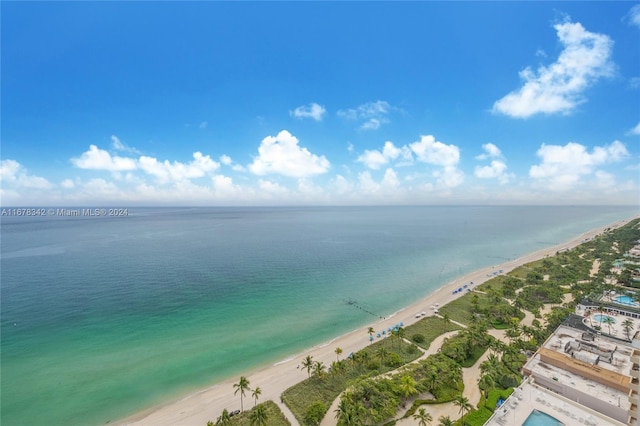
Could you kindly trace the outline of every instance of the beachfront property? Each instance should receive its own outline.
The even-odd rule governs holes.
[[[527,425],[534,424],[579,425],[638,425],[638,382],[640,374],[640,333],[636,332],[632,342],[595,333],[583,323],[583,317],[572,314],[545,342],[523,367],[524,382],[486,424],[491,425]],[[536,423],[540,419],[549,423]]]
[[[549,390],[535,382],[534,378],[527,378],[501,406],[485,424],[485,426],[571,426],[576,425],[597,426],[624,426],[628,423],[618,421],[602,414],[595,410]]]
[[[640,303],[637,302],[638,297],[634,292],[625,289],[625,293],[619,293],[615,291],[605,291],[602,296],[594,300],[586,298],[580,301],[576,308],[576,314],[581,315],[588,319],[592,327],[599,327],[603,332],[607,332],[607,326],[613,324],[622,324],[625,319],[640,320]],[[613,317],[613,323],[606,317]]]
[[[640,339],[637,335],[633,343],[596,334],[573,326],[582,324],[581,319],[574,315],[553,333],[523,367],[524,381],[511,396],[494,414],[486,425],[516,426],[537,424],[562,425],[638,425],[638,374],[640,370]]]

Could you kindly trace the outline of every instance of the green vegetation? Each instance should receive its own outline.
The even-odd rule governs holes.
[[[301,424],[315,424],[307,419],[308,409],[313,405],[324,404],[325,412],[339,394],[355,381],[385,373],[414,360],[420,355],[420,351],[414,346],[395,336],[391,336],[378,341],[355,353],[348,359],[333,362],[330,371],[322,375],[310,374],[308,379],[301,382],[286,390],[282,396],[283,400],[291,410]],[[314,361],[310,356],[303,361],[303,367],[310,357],[312,366]]]
[[[400,405],[404,405],[409,398],[418,395],[430,393],[435,397],[430,400],[420,400],[412,406],[404,417],[409,417],[414,415],[419,406],[428,403],[439,403],[451,401],[463,390],[461,367],[454,361],[445,355],[438,353],[406,366],[400,371],[389,376],[368,378],[354,382],[343,395],[339,411],[337,415],[338,425],[357,424],[375,424],[387,420],[395,415]]]
[[[286,418],[278,406],[272,401],[266,401],[263,403],[259,404],[249,411],[230,417],[228,412],[225,408],[226,416],[224,414],[218,417],[216,423],[210,422],[207,425],[252,426],[266,425],[273,426],[290,426],[291,424]],[[264,420],[262,423],[260,419]]]
[[[489,321],[494,328],[504,328],[510,323],[512,318],[524,319],[524,313],[516,306],[512,305],[504,298],[501,290],[489,286],[486,293],[474,292],[468,293],[440,308],[440,313],[448,315],[451,319],[464,324],[469,325],[483,319]]]
[[[423,425],[433,422],[425,405],[454,401],[459,408],[460,419],[454,422],[445,417],[437,420],[442,425],[482,425],[492,414],[500,397],[506,399],[522,379],[520,371],[526,360],[525,351],[534,351],[574,310],[576,303],[584,298],[594,299],[613,288],[606,280],[640,287],[640,281],[632,280],[638,273],[638,262],[623,262],[619,260],[640,238],[640,220],[635,220],[620,229],[608,232],[577,247],[520,267],[506,275],[498,275],[475,290],[438,309],[443,317],[426,317],[404,329],[395,330],[388,338],[371,344],[346,360],[333,362],[329,371],[309,357],[302,361],[309,377],[283,393],[283,399],[303,425],[318,424],[335,398],[343,393],[338,409],[331,415],[338,419],[338,425],[394,424],[398,409],[411,401],[412,405],[404,417],[411,417]],[[482,375],[478,384],[483,393],[478,407],[472,407],[463,395],[462,368],[473,365],[489,349],[489,354],[480,366]],[[417,362],[411,362],[421,354],[416,345],[426,349],[440,334],[460,329],[458,334],[445,340],[439,352]],[[488,334],[488,327],[504,330],[508,343],[498,341]],[[525,309],[536,316],[531,325],[521,324]],[[627,265],[620,274],[612,275],[613,263]],[[541,319],[540,308],[549,303],[554,308]],[[592,269],[597,259],[601,267],[592,276]],[[564,304],[564,296],[570,292],[574,297]],[[462,329],[451,321],[465,324],[467,328]],[[342,352],[336,348],[336,356]]]
[[[485,352],[493,338],[487,334],[487,328],[484,322],[477,322],[452,337],[446,339],[443,343],[440,351],[463,367],[471,367],[484,352]]]
[[[405,329],[407,337],[419,346],[426,350],[437,337],[444,333],[461,329],[461,327],[454,323],[450,322],[445,322],[440,317],[430,316],[421,319],[415,323],[406,327]],[[422,336],[417,339],[415,338],[418,336]]]
[[[245,392],[249,390],[250,390],[249,385],[250,384],[246,377],[242,376],[241,375],[240,381],[232,386],[235,388],[234,394],[240,393],[241,409],[241,411],[244,411],[243,406],[243,397],[245,396]]]

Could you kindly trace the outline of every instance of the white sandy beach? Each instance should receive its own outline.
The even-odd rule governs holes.
[[[311,355],[315,361],[323,361],[326,366],[336,359],[335,348],[340,347],[343,351],[341,358],[364,347],[369,344],[368,326],[373,327],[376,331],[386,329],[402,322],[406,326],[418,320],[414,314],[424,311],[429,315],[434,314],[430,307],[438,302],[441,306],[465,293],[452,294],[453,290],[471,282],[476,286],[493,277],[493,273],[502,269],[506,273],[522,265],[554,254],[558,251],[572,248],[601,233],[607,228],[615,228],[623,225],[629,221],[626,220],[592,230],[570,241],[553,247],[549,247],[507,262],[470,273],[449,283],[433,293],[400,311],[391,317],[354,330],[331,341],[318,345],[274,365],[270,365],[245,374],[252,389],[259,386],[263,392],[258,402],[269,400],[275,401],[294,426],[298,424],[292,413],[280,401],[280,396],[284,390],[307,378],[306,370],[296,368],[307,355]],[[225,407],[229,411],[240,409],[240,397],[234,394],[233,384],[239,379],[235,378],[211,386],[184,398],[137,414],[121,421],[116,424],[139,425],[182,425],[205,426],[208,420],[215,421]],[[255,404],[249,392],[244,399],[244,409],[250,409]]]

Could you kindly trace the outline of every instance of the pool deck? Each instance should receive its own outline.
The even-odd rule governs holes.
[[[633,336],[637,330],[640,330],[640,319],[633,318],[622,315],[618,315],[612,312],[607,312],[607,309],[602,313],[591,310],[587,312],[587,310],[576,308],[576,314],[583,316],[583,323],[588,327],[603,334],[607,334],[620,339],[626,339],[626,335],[622,323],[626,320],[630,320],[633,326],[630,331],[630,335]],[[595,318],[599,315],[610,316],[615,320],[615,323],[610,325],[599,321]],[[601,330],[596,330],[594,326],[599,326]],[[621,305],[620,310],[625,308]]]
[[[625,300],[631,297],[627,294],[621,293],[608,293],[603,295],[602,300],[612,303],[618,304],[623,307],[629,307],[640,308],[640,303],[636,302],[632,302],[630,303]],[[618,298],[624,298],[625,301],[619,301]]]
[[[605,416],[584,406],[579,405],[572,401],[537,385],[533,379],[529,378],[518,388],[513,393],[485,424],[485,426],[522,426],[534,409],[543,412],[555,418],[567,426],[577,425],[596,426],[624,426],[625,424]]]

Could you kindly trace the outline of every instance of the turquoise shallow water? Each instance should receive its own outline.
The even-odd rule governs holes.
[[[130,217],[110,219],[86,218],[6,219],[2,220],[1,345],[2,350],[1,421],[3,425],[43,424],[54,425],[104,424],[264,364],[273,363],[395,311],[462,274],[568,240],[592,228],[637,215],[638,208],[530,207],[346,207],[338,208],[252,208],[130,209]],[[347,304],[352,299],[372,314]]]

